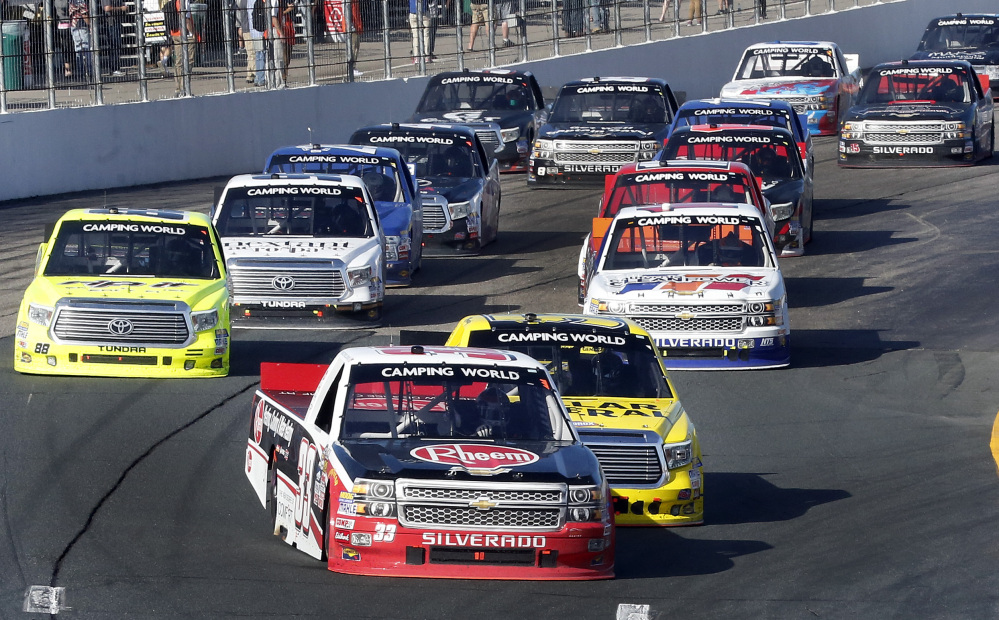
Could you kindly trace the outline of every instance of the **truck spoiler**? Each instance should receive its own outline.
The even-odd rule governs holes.
[[[266,391],[283,392],[304,392],[313,393],[319,385],[328,367],[326,364],[274,363],[262,362],[260,366],[261,389]]]

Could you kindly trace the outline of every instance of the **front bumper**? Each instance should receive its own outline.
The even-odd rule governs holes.
[[[529,186],[539,187],[546,186],[560,186],[572,183],[576,184],[603,185],[605,177],[609,174],[615,174],[623,164],[582,164],[560,165],[549,159],[531,159],[528,166],[528,173],[527,182]]]
[[[613,578],[614,574],[613,530],[601,523],[572,523],[555,532],[439,530],[414,530],[397,526],[396,522],[357,518],[351,520],[352,530],[339,530],[331,524],[328,569],[346,574],[470,579],[539,580],[588,580]],[[385,531],[393,531],[392,540],[385,540]]]
[[[784,367],[790,365],[790,334],[778,335],[775,330],[774,336],[752,337],[741,337],[725,334],[689,336],[666,335],[662,332],[650,332],[662,352],[664,365],[671,370],[709,370],[758,369]]]
[[[452,220],[448,219],[445,230],[435,231],[423,230],[423,256],[435,257],[448,256],[475,255],[481,253],[480,227],[476,227],[472,233],[469,232],[468,217]],[[478,213],[470,216],[478,220]]]
[[[522,139],[505,143],[503,148],[495,153],[499,167],[499,172],[523,172],[528,170],[529,156],[529,146],[526,140]]]
[[[969,140],[946,140],[942,144],[928,145],[870,145],[858,140],[849,140],[839,139],[838,163],[842,167],[934,167],[969,166],[975,163],[974,143]]]
[[[695,464],[670,472],[670,480],[664,486],[654,489],[638,489],[611,486],[612,502],[615,514],[615,525],[620,526],[673,526],[696,525],[704,523],[703,467],[698,458]]]
[[[805,242],[804,235],[804,231],[800,221],[800,216],[796,214],[791,220],[787,222],[789,230],[785,235],[781,235],[787,239],[779,247],[780,257],[798,257],[804,255],[804,248]]]
[[[390,287],[399,287],[408,286],[412,284],[413,271],[411,261],[409,260],[400,260],[398,261],[386,261],[386,271],[385,286]]]
[[[807,129],[811,135],[837,135],[839,131],[837,115],[834,110],[814,110],[806,112],[807,120]]]
[[[109,342],[98,345],[86,344],[58,343],[51,338],[46,328],[29,322],[21,316],[16,329],[14,348],[14,370],[21,373],[32,374],[107,377],[173,378],[226,376],[229,372],[230,336],[228,326],[221,323],[213,329],[200,332],[190,345],[180,348],[120,345]]]
[[[303,302],[286,301],[269,303],[234,301],[231,308],[231,319],[233,328],[254,329],[314,329],[318,328],[335,329],[361,329],[377,327],[381,324],[382,308],[382,300],[364,303],[342,304],[307,304]]]

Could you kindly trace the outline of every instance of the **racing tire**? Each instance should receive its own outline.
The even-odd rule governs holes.
[[[490,242],[491,243],[498,241],[499,227],[501,208],[501,200],[497,202],[495,224]]]
[[[411,271],[413,275],[422,268],[422,260],[423,256],[422,247],[422,238],[421,243],[419,250],[418,249],[419,254],[417,259]],[[413,239],[412,229],[410,232],[410,239]]]
[[[808,225],[805,229],[803,233],[803,244],[807,244],[811,242],[813,238],[814,218],[814,203],[809,211]]]
[[[323,526],[323,541],[321,547],[321,553],[320,560],[324,563],[328,563],[329,555],[329,547],[332,540],[329,514],[330,506],[331,490],[331,486],[327,484],[326,499],[325,506],[321,514],[321,518]]]

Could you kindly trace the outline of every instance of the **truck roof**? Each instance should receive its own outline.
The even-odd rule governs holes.
[[[73,209],[68,211],[61,217],[59,221],[74,220],[111,220],[122,221],[131,220],[185,223],[205,225],[209,225],[210,221],[207,215],[198,212],[188,211],[145,209],[139,209],[109,206],[110,207]]]
[[[288,173],[271,173],[267,174],[245,174],[232,177],[225,187],[241,186],[246,187],[258,186],[263,187],[277,185],[306,185],[310,186],[319,185],[358,187],[365,187],[362,181],[358,176],[348,175],[314,174]]]
[[[343,357],[347,364],[388,364],[401,366],[414,363],[447,365],[458,364],[465,366],[474,365],[504,367],[531,367],[544,371],[544,366],[529,356],[516,352],[477,348],[412,345],[407,346],[355,347],[342,350],[337,357]]]
[[[742,203],[674,203],[654,206],[625,207],[615,216],[614,221],[644,216],[673,215],[708,216],[714,215],[725,216],[751,217],[760,220],[760,213],[754,205]]]

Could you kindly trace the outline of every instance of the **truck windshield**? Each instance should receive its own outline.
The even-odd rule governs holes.
[[[222,237],[289,235],[324,237],[350,237],[367,238],[375,235],[375,226],[371,220],[363,194],[358,187],[304,186],[291,185],[283,186],[229,187],[217,216],[216,227]]]
[[[472,76],[450,77],[429,86],[423,96],[416,111],[418,114],[467,110],[526,111],[531,109],[530,90],[526,83],[518,83],[513,78]],[[486,120],[478,118],[469,118],[467,116],[457,120]],[[451,81],[445,84],[446,79]]]
[[[836,74],[833,59],[833,50],[813,47],[776,47],[754,48],[746,51],[736,75],[739,80],[779,77],[833,78]]]
[[[939,20],[931,24],[927,29],[918,47],[918,51],[952,52],[956,50],[983,49],[996,50],[999,46],[999,20],[989,17],[977,17],[972,21],[966,18],[962,19],[948,18]]]
[[[366,365],[352,368],[341,439],[451,438],[468,437],[536,441],[571,439],[560,403],[543,373],[526,369],[441,366],[396,366]]]
[[[387,202],[403,202],[399,173],[395,166],[395,161],[390,158],[354,154],[348,155],[295,153],[275,153],[270,158],[265,173],[289,173],[351,175],[360,177],[367,187],[373,200]]]
[[[429,177],[443,177],[470,178],[481,175],[475,151],[475,146],[470,139],[459,135],[447,136],[409,136],[402,134],[389,134],[385,135],[359,135],[360,141],[376,146],[385,146],[397,149],[410,165],[413,176],[422,179]]]
[[[672,394],[666,381],[652,345],[648,340],[634,336],[598,335],[583,333],[504,332],[493,330],[472,331],[469,338],[469,346],[510,350],[524,353],[544,364],[557,384],[560,394],[564,397],[585,397],[612,396],[638,398],[671,398]],[[601,342],[613,341],[617,344],[603,346],[592,344],[594,340]]]
[[[721,124],[775,126],[794,131],[788,111],[780,108],[689,108],[678,111],[674,128],[696,125]]]
[[[860,96],[860,104],[871,104],[904,101],[970,102],[970,92],[965,72],[959,67],[932,67],[922,66],[905,68],[893,67],[877,68],[870,73]]]
[[[218,279],[220,275],[211,235],[204,227],[190,225],[119,221],[73,221],[63,223],[51,246],[51,253],[44,270],[44,276],[62,276],[86,274],[101,274],[105,276],[146,276],[169,278]]]
[[[613,217],[622,208],[631,206],[654,205],[669,203],[712,202],[740,203],[753,204],[753,193],[747,185],[747,180],[741,175],[725,172],[699,172],[695,173],[668,171],[646,172],[619,176],[610,198],[603,207],[602,217]]]
[[[552,110],[550,121],[554,123],[578,122],[583,123],[601,123],[664,124],[670,121],[665,100],[660,90],[646,85],[623,86],[611,85],[595,85],[564,87],[560,92]]]
[[[626,270],[664,268],[680,266],[773,267],[760,220],[746,217],[704,216],[670,216],[647,216],[623,219],[616,222],[611,237],[605,244],[603,270]],[[727,223],[715,223],[723,220]]]
[[[803,175],[798,148],[790,136],[781,131],[783,135],[761,136],[735,133],[704,135],[696,131],[681,135],[676,134],[668,140],[662,155],[662,160],[677,159],[713,161],[726,161],[747,163],[754,175],[769,183],[784,180],[801,179]]]

